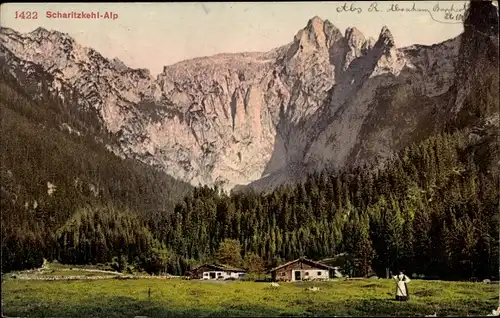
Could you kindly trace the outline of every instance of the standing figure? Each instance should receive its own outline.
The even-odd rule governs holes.
[[[396,300],[399,301],[405,301],[409,300],[409,295],[408,286],[407,284],[410,280],[401,270],[398,275],[394,276],[393,277],[393,278],[396,282]]]

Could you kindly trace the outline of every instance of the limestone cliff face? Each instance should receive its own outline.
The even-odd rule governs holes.
[[[250,183],[257,188],[261,189],[299,179],[305,172],[326,166],[339,167],[362,164],[377,158],[387,157],[391,152],[434,131],[439,124],[440,107],[447,101],[456,76],[455,68],[460,46],[460,37],[430,46],[413,46],[399,49],[389,29],[383,27],[377,40],[366,37],[356,28],[349,28],[343,33],[330,22],[314,17],[295,36],[292,42],[269,52],[257,53],[223,54],[184,61],[164,68],[163,72],[155,79],[147,70],[130,68],[118,59],[108,60],[90,48],[82,47],[66,34],[40,28],[24,35],[3,27],[0,32],[1,60],[20,82],[26,81],[31,72],[43,72],[50,81],[50,89],[62,98],[68,98],[67,91],[77,91],[79,98],[75,107],[96,110],[104,128],[116,137],[117,142],[108,145],[109,149],[122,157],[134,157],[163,169],[171,175],[194,184],[221,185],[226,189]]]

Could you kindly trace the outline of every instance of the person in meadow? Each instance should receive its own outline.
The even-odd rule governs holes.
[[[409,277],[404,274],[401,270],[398,275],[394,276],[393,277],[393,278],[396,282],[396,300],[399,301],[408,301],[409,299],[408,282],[410,281]]]

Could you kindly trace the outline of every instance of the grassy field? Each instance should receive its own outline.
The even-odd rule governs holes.
[[[3,281],[3,311],[6,316],[94,317],[123,317],[146,316],[154,317],[183,316],[275,316],[279,315],[312,316],[354,315],[359,316],[387,315],[421,316],[437,313],[438,316],[456,315],[486,315],[498,306],[498,286],[479,283],[466,283],[413,280],[410,284],[411,300],[405,304],[392,301],[395,287],[391,280],[335,281],[315,283],[282,283],[278,289],[271,289],[269,283],[246,282],[206,282],[175,279],[165,280],[151,280],[147,279],[131,280],[69,281],[24,281],[13,279]],[[306,287],[316,286],[321,289],[317,292],[307,291]],[[151,298],[148,297],[148,289],[151,289]]]

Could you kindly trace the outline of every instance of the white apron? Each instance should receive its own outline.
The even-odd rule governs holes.
[[[393,277],[393,279],[397,282],[396,295],[399,296],[408,296],[406,285],[405,283],[408,283],[410,280],[407,276],[403,274],[404,275],[398,275]]]

